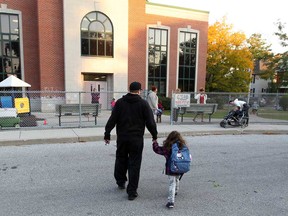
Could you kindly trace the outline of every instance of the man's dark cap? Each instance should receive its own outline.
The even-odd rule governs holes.
[[[129,91],[134,91],[141,90],[141,83],[137,82],[132,82],[130,85],[129,89],[131,90]]]

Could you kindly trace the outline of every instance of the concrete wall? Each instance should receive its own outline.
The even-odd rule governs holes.
[[[85,0],[81,1],[77,0],[64,0],[64,27],[65,31],[64,35],[65,53],[65,87],[66,91],[81,91],[83,88],[83,78],[80,72],[103,73],[109,73],[114,74],[114,91],[127,91],[128,69],[127,61],[128,63],[128,0],[121,0],[117,1],[111,0],[100,0],[96,1],[92,0]],[[104,57],[81,57],[81,48],[80,44],[81,40],[80,31],[80,26],[83,16],[92,11],[99,11],[107,15],[110,19],[114,28],[114,58]]]

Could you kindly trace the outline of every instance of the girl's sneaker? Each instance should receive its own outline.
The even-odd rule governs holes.
[[[167,208],[174,208],[174,203],[170,202],[169,201],[166,205]]]

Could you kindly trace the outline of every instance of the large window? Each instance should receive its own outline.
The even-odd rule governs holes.
[[[0,13],[0,82],[5,79],[10,75],[15,75],[20,78],[21,78],[20,55],[20,49],[19,26],[19,19],[18,15],[12,14]]]
[[[91,12],[86,15],[82,20],[81,25],[81,56],[100,56],[113,57],[113,26],[109,18],[104,14],[100,12],[94,11],[96,12]]]
[[[197,37],[197,33],[180,31],[179,38],[179,69],[178,86],[182,91],[193,92],[195,89],[196,63],[197,61],[197,42],[198,38]]]
[[[154,84],[158,89],[158,94],[161,95],[166,95],[167,73],[167,68],[168,38],[168,31],[163,29],[153,28],[149,28],[148,39],[149,46],[148,55],[148,87],[151,88]]]

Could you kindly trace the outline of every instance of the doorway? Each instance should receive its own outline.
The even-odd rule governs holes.
[[[84,81],[84,89],[82,89],[86,92],[84,98],[83,97],[84,103],[91,103],[91,95],[90,93],[95,87],[96,91],[96,92],[100,92],[100,95],[99,104],[101,104],[101,109],[107,109],[107,82],[105,81]]]

